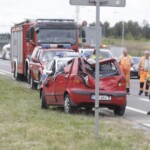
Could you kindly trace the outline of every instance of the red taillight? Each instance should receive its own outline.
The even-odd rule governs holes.
[[[119,80],[118,85],[119,87],[123,87],[126,86],[126,82],[125,78],[123,78]]]
[[[72,82],[78,84],[83,84],[83,80],[78,76],[76,75],[72,75],[71,78]]]

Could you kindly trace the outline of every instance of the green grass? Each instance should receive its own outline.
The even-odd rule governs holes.
[[[62,110],[50,107],[48,110],[40,110],[40,103],[37,91],[30,90],[27,86],[19,82],[16,82],[9,78],[0,75],[0,149],[3,150],[146,150],[150,149],[150,137],[143,134],[143,131],[134,128],[132,123],[123,119],[124,118],[104,116],[100,118],[100,138],[96,140],[94,137],[94,117],[91,115],[86,115],[82,113],[71,115],[64,114]]]
[[[126,49],[128,49],[130,54],[134,56],[141,56],[143,55],[145,50],[150,50],[150,41],[146,40],[125,40],[124,42],[124,46],[128,48]],[[104,44],[116,46],[121,46],[121,41],[122,43],[121,39],[105,38],[103,38],[103,42],[102,43]]]

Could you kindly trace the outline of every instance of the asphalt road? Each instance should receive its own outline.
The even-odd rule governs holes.
[[[131,95],[127,96],[127,105],[125,115],[122,117],[125,119],[135,122],[137,126],[142,127],[144,129],[150,129],[150,116],[146,114],[150,109],[150,102],[147,96],[146,98],[144,95],[140,96],[137,95],[139,90],[139,83],[138,79],[131,79]],[[4,60],[0,59],[0,74],[12,76],[10,64],[10,61],[8,60]],[[112,117],[110,116],[114,117],[114,115],[113,111],[110,111],[106,109],[100,109],[100,112],[104,114],[103,115],[107,117],[107,116]]]

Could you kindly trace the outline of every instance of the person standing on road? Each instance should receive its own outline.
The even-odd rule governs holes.
[[[125,76],[126,82],[126,91],[129,96],[130,92],[130,70],[133,65],[133,60],[129,54],[128,56],[128,52],[125,48],[123,51],[123,56],[122,54],[119,58],[119,61],[118,61],[123,72]]]
[[[145,96],[148,96],[148,92],[149,86],[147,82],[147,77],[150,66],[150,58],[149,60],[150,52],[149,51],[145,51],[144,54],[144,55],[141,59],[140,63],[139,64],[140,79],[140,87],[139,94],[137,95],[142,95],[143,91],[145,91]]]

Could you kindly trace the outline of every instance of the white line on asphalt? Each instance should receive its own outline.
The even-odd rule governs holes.
[[[147,115],[147,112],[145,111],[140,110],[132,107],[128,107],[127,105],[126,109],[130,110],[143,114]]]
[[[150,124],[146,123],[147,124],[142,124],[145,126],[150,127]]]
[[[141,98],[137,98],[142,101],[150,102],[150,100],[149,99]]]
[[[12,76],[12,73],[8,71],[0,70],[0,72],[7,74],[11,74]]]

